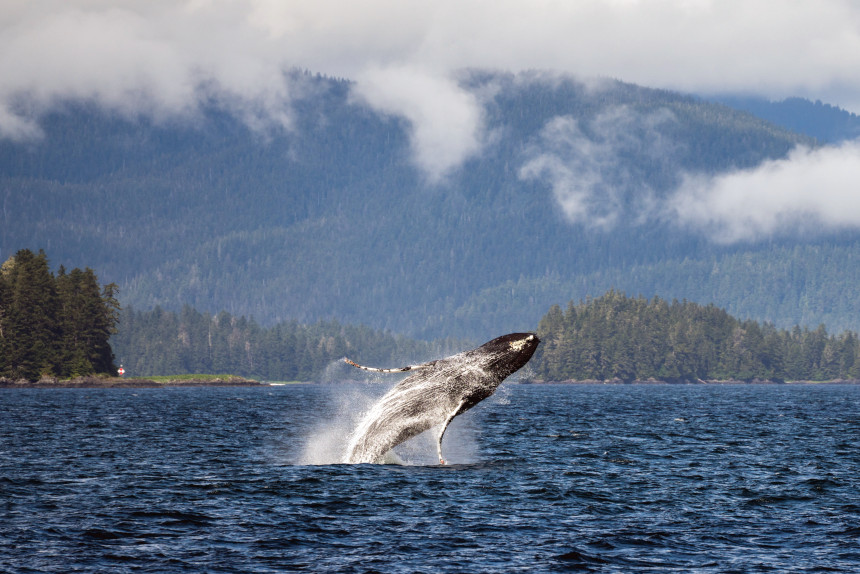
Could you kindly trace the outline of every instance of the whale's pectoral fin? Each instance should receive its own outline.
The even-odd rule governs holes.
[[[467,402],[464,398],[445,420],[440,431],[437,442],[437,452],[441,466],[446,464],[446,463],[442,455],[442,451],[441,446],[443,437],[448,426],[455,417],[462,412],[461,410]]]
[[[348,364],[360,369],[373,372],[388,373],[392,373],[403,372],[425,368],[431,365],[431,363],[427,363],[418,365],[412,365],[400,368],[384,369],[364,366],[344,357],[344,361]]]

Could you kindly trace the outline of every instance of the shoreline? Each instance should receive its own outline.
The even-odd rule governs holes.
[[[319,384],[311,382],[264,382],[237,376],[213,377],[189,377],[185,376],[148,378],[144,377],[130,378],[86,376],[68,380],[61,380],[53,378],[44,378],[38,381],[14,380],[0,377],[0,389],[16,389],[85,388],[131,388],[216,387],[254,387],[291,386],[297,384]],[[515,384],[532,385],[638,385],[669,385],[673,386],[726,385],[860,385],[860,379],[841,379],[820,381],[810,380],[792,380],[788,381],[755,379],[751,380],[662,380],[652,379],[627,381],[619,379],[601,380],[576,380],[546,381],[533,379],[514,382]]]
[[[269,386],[269,384],[237,376],[188,378],[184,377],[170,378],[158,377],[159,381],[148,378],[129,378],[88,376],[65,380],[61,380],[54,378],[44,378],[38,381],[14,380],[0,378],[0,389],[5,388],[118,388],[153,388],[176,387],[204,387]]]
[[[550,385],[669,385],[798,385],[804,384],[813,385],[855,385],[860,384],[860,379],[839,379],[818,381],[814,380],[776,380],[764,379],[742,380],[735,379],[721,380],[660,380],[656,379],[636,380],[629,381],[620,379],[598,380],[563,380],[559,381],[525,380],[519,384]]]

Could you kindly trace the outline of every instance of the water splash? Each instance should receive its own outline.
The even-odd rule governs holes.
[[[341,463],[346,453],[349,438],[359,422],[371,408],[385,390],[383,386],[363,384],[359,385],[339,384],[330,386],[332,396],[330,401],[334,406],[333,416],[319,422],[309,430],[308,435],[303,438],[302,452],[296,462],[300,465],[324,465]]]

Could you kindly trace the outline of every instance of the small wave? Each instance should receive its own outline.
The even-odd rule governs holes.
[[[563,554],[555,556],[555,559],[568,563],[586,566],[597,566],[607,564],[610,562],[596,555],[583,552],[577,550],[573,550]]]
[[[207,525],[216,520],[215,518],[201,513],[177,511],[176,510],[158,511],[153,511],[148,510],[144,511],[135,511],[130,514],[135,517],[155,519],[159,523],[165,526],[190,525]]]
[[[131,536],[130,532],[114,531],[95,528],[84,530],[83,536],[97,540],[114,540],[124,538]]]

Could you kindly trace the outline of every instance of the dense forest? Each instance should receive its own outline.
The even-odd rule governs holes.
[[[658,298],[628,297],[623,293],[612,290],[602,296],[575,304],[571,301],[564,312],[557,304],[541,319],[538,332],[543,342],[532,362],[536,378],[550,381],[619,379],[625,381],[654,379],[667,381],[732,380],[819,380],[860,379],[860,339],[856,333],[847,331],[838,336],[829,334],[823,325],[813,330],[806,328],[777,329],[772,324],[734,318],[725,311],[712,305],[704,306],[686,301],[668,301]]]
[[[344,365],[342,358],[348,357],[364,364],[376,366],[396,366],[440,357],[458,350],[456,341],[423,342],[362,326],[343,325],[335,321],[323,321],[308,325],[290,321],[263,328],[253,319],[232,316],[226,310],[214,315],[200,312],[186,305],[180,312],[166,311],[158,307],[150,311],[139,311],[129,307],[122,312],[119,331],[110,341],[116,355],[129,376],[144,376],[193,373],[229,373],[270,381],[320,381],[328,378],[364,378],[363,372]]]
[[[91,268],[51,271],[46,254],[23,249],[0,266],[0,377],[33,380],[46,376],[66,378],[96,373],[116,374],[115,354],[131,376],[197,373],[231,373],[266,380],[325,380],[360,376],[340,360],[346,356],[368,365],[395,366],[433,359],[462,350],[472,343],[447,339],[429,343],[362,326],[345,325],[333,320],[303,325],[294,320],[263,327],[253,319],[222,312],[213,315],[185,305],[181,311],[120,309],[114,283],[101,286]],[[738,319],[719,307],[659,298],[631,297],[613,289],[601,297],[568,304],[566,311],[554,304],[539,322],[538,333],[543,341],[529,367],[536,380],[655,380],[674,381],[723,380],[815,380],[860,379],[860,338],[853,330],[831,336],[824,327],[780,329],[769,323]]]
[[[630,297],[612,289],[603,296],[568,305],[566,311],[554,304],[541,320],[537,332],[543,341],[525,373],[527,377],[545,381],[588,380],[653,380],[683,382],[706,380],[823,380],[860,379],[860,337],[850,330],[833,336],[824,327],[779,329],[772,324],[736,318],[721,308],[684,301]],[[131,376],[192,373],[233,373],[264,380],[329,381],[363,376],[340,361],[346,356],[372,366],[400,366],[446,356],[472,346],[475,342],[444,340],[428,343],[361,326],[344,325],[334,320],[305,325],[289,320],[266,328],[245,317],[235,317],[224,311],[214,315],[185,306],[179,313],[160,309],[141,311],[130,308],[123,311],[119,332],[110,340],[117,356]]]
[[[5,261],[0,268],[0,378],[36,380],[46,375],[67,378],[98,373],[117,374],[109,341],[119,319],[119,304],[116,298],[117,288],[115,284],[100,285],[94,272],[88,268],[83,270],[76,268],[68,272],[61,265],[56,275],[51,271],[46,254],[42,250],[37,254],[24,248]]]
[[[624,286],[624,291],[669,299],[685,299],[705,304],[714,303],[740,319],[754,319],[788,329],[796,325],[811,327],[824,324],[834,332],[858,329],[860,322],[860,247],[848,243],[821,243],[789,246],[774,244],[753,251],[679,260],[667,260],[649,264],[612,268],[569,276],[553,273],[538,277],[521,277],[475,293],[451,312],[451,317],[465,332],[476,331],[489,324],[506,324],[517,330],[533,328],[553,302],[601,295],[613,287]],[[436,323],[435,316],[427,322]],[[438,326],[444,324],[439,317]]]
[[[481,150],[441,180],[431,184],[414,163],[410,123],[363,106],[350,81],[299,74],[291,129],[255,131],[213,102],[182,122],[123,117],[79,101],[60,104],[38,119],[45,136],[35,142],[0,141],[0,257],[22,247],[43,248],[63,260],[85,260],[121,289],[122,306],[180,312],[185,303],[203,312],[253,317],[267,328],[293,319],[307,325],[331,318],[424,339],[452,337],[481,341],[500,333],[533,327],[552,302],[604,293],[611,285],[628,292],[715,303],[735,314],[785,327],[797,324],[859,329],[857,265],[860,241],[856,233],[780,238],[754,244],[716,245],[699,232],[640,217],[643,198],[669,194],[686,174],[713,174],[756,166],[765,160],[784,157],[797,145],[816,146],[815,140],[743,112],[687,95],[613,81],[591,82],[543,73],[506,74],[475,71],[463,74],[462,86],[480,100],[486,139]],[[596,226],[567,218],[547,174],[528,168],[551,156],[578,174],[574,181],[595,181],[593,210],[615,226]],[[560,143],[558,125],[568,126]],[[572,150],[591,152],[585,160]]]

